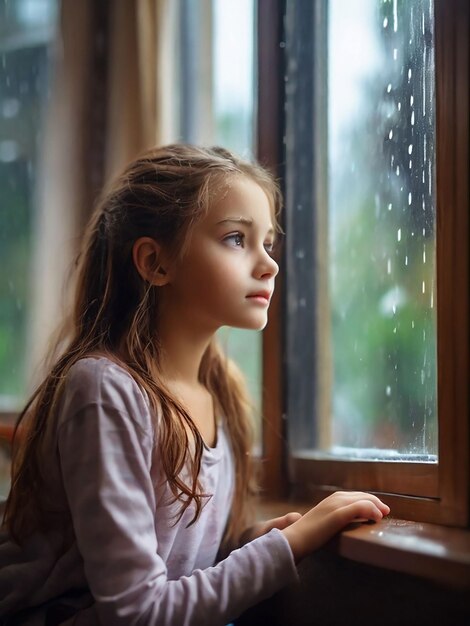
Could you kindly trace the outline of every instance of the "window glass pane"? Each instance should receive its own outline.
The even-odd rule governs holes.
[[[26,340],[27,314],[29,307],[31,254],[33,243],[36,168],[42,127],[43,112],[48,90],[48,44],[51,40],[57,7],[53,0],[19,0],[15,2],[0,0],[0,193],[2,200],[0,215],[0,410],[17,408],[22,402],[26,386]]]
[[[224,0],[213,0],[214,14],[214,44],[213,48],[214,66],[214,97],[215,141],[241,155],[250,156],[254,153],[253,139],[254,107],[254,35],[255,31],[254,10],[254,0],[237,0],[236,2]]]
[[[434,460],[437,452],[436,386],[435,192],[434,165],[435,134],[433,8],[432,0],[355,0],[351,2],[328,0],[328,34],[329,286],[333,369],[331,451],[342,456],[357,455],[380,457],[399,454]]]

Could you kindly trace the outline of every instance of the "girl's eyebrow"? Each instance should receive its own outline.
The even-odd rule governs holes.
[[[226,222],[235,222],[240,223],[240,222],[250,226],[254,223],[252,218],[248,218],[241,216],[237,217],[235,216],[233,217],[228,217],[223,219],[216,223],[218,223],[218,224]]]
[[[217,224],[221,224],[226,222],[230,222],[241,223],[245,224],[248,226],[252,226],[253,224],[253,220],[254,219],[241,216],[235,217],[237,216],[232,216],[234,217],[228,217],[223,219],[218,222],[217,223]],[[270,234],[274,232],[274,228],[271,227],[268,232],[268,234]]]

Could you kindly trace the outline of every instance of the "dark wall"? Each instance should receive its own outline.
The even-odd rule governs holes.
[[[470,624],[470,591],[442,586],[427,580],[364,565],[337,556],[325,549],[299,564],[300,584],[286,588],[268,600],[249,611],[236,622],[237,626],[393,626],[457,626]]]

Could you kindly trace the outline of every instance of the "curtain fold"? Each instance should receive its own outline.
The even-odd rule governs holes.
[[[33,255],[33,286],[29,344],[31,385],[43,376],[43,361],[51,334],[64,314],[69,299],[68,278],[79,244],[84,225],[91,214],[94,202],[103,185],[144,148],[174,140],[174,91],[163,84],[173,77],[167,73],[175,61],[171,52],[171,21],[174,8],[170,0],[79,0],[62,0],[54,56],[54,71],[50,101],[46,117],[37,197],[36,246]]]

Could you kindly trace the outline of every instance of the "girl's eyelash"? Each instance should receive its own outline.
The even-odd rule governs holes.
[[[265,243],[264,246],[268,254],[272,255],[275,251],[275,242],[268,242],[270,243]]]
[[[235,247],[239,247],[243,248],[245,245],[245,234],[241,232],[235,232],[225,236],[223,241],[227,242],[234,241],[235,243]],[[273,242],[268,242],[264,243],[264,247],[266,251],[269,255],[274,255],[276,251],[276,241],[271,241]]]
[[[237,240],[236,247],[243,247],[245,238],[244,234],[240,232],[236,232],[228,235],[224,238],[224,241]]]

